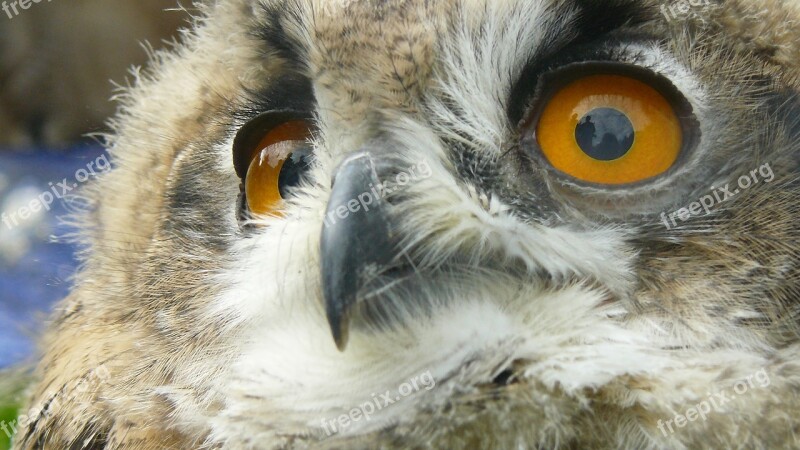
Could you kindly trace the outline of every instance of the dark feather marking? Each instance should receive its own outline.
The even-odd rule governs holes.
[[[263,7],[267,19],[257,25],[256,33],[262,41],[266,43],[269,52],[273,52],[293,66],[298,69],[307,67],[307,50],[303,44],[290,36],[286,31],[285,21],[292,20],[299,23],[302,19],[296,5],[288,5],[284,2],[265,5]]]

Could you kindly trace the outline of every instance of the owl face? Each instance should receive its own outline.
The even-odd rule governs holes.
[[[781,20],[756,41],[752,3],[691,3],[685,8],[644,1],[268,1],[229,1],[211,5],[184,47],[162,57],[162,66],[132,90],[111,145],[118,169],[90,189],[91,206],[85,218],[89,257],[54,336],[83,336],[98,356],[82,358],[89,367],[102,359],[114,374],[103,388],[108,403],[96,415],[109,427],[108,442],[126,444],[122,423],[137,424],[140,441],[166,435],[185,445],[233,448],[396,448],[681,447],[716,441],[763,445],[789,442],[791,430],[754,426],[761,410],[772,420],[798,408],[793,389],[800,371],[785,364],[797,356],[796,298],[798,293],[797,156],[800,131],[795,42]],[[673,418],[712,394],[754,376],[769,381],[679,428]],[[53,341],[52,360],[67,351]],[[791,6],[768,2],[788,14]]]

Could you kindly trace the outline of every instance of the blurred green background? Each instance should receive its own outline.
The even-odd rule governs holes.
[[[10,447],[10,438],[6,430],[13,433],[13,428],[15,427],[19,404],[24,394],[26,386],[26,376],[24,372],[18,370],[12,371],[0,372],[0,450],[8,450]]]
[[[16,417],[17,413],[17,409],[15,405],[6,405],[1,402],[0,403],[0,422],[7,424],[13,423]],[[0,431],[0,450],[8,450],[10,447],[10,439],[4,431]]]

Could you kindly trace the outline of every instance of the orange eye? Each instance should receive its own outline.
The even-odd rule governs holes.
[[[274,215],[278,214],[284,199],[288,196],[287,190],[298,185],[301,180],[303,173],[309,169],[310,165],[311,148],[306,144],[311,135],[311,129],[308,123],[302,120],[296,120],[283,123],[273,128],[265,134],[251,151],[249,167],[245,176],[244,185],[245,194],[250,212],[257,215]]]
[[[568,84],[557,92],[547,103],[541,113],[535,132],[536,140],[543,154],[555,169],[579,180],[592,183],[615,185],[634,183],[658,176],[669,170],[678,160],[684,145],[682,124],[671,103],[658,91],[646,83],[626,75],[588,75]]]

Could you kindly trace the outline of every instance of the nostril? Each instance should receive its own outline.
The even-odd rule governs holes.
[[[514,384],[515,380],[513,377],[513,371],[509,369],[501,372],[492,380],[492,383],[499,386],[506,386]]]

